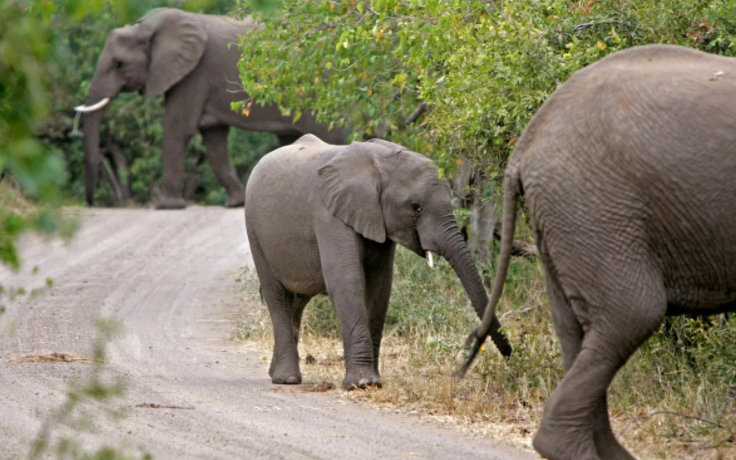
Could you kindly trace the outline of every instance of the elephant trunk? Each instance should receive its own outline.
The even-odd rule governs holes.
[[[100,109],[85,114],[83,130],[85,159],[85,195],[88,205],[92,206],[94,202],[95,191],[97,184],[100,164],[102,160],[99,149],[100,147],[100,129],[101,121],[104,115],[104,109]]]
[[[89,206],[93,205],[102,156],[100,154],[100,128],[106,105],[120,92],[119,85],[110,82],[109,72],[107,72],[107,59],[103,56],[93,77],[85,104],[75,108],[76,112],[84,114],[84,125],[82,130],[84,139],[85,165],[85,197]]]
[[[488,303],[488,298],[485,287],[469,250],[453,218],[452,224],[447,225],[440,243],[436,245],[438,254],[448,260],[461,282],[470,299],[472,305],[478,316],[482,318]],[[508,357],[512,353],[512,348],[506,336],[499,330],[500,326],[498,319],[494,317],[490,333],[492,340],[503,356]]]

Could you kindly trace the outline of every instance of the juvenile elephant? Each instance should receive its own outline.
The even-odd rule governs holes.
[[[163,174],[160,199],[155,206],[161,209],[184,208],[186,204],[182,197],[186,148],[192,136],[199,130],[216,178],[228,193],[227,207],[242,206],[244,201],[243,187],[230,162],[227,149],[227,136],[231,126],[248,130],[275,133],[284,145],[307,133],[312,133],[329,142],[344,143],[346,138],[341,129],[329,130],[307,114],[294,124],[291,117],[283,117],[276,106],[252,106],[248,115],[231,111],[231,102],[247,99],[239,84],[237,37],[260,27],[250,20],[238,21],[227,17],[188,13],[176,9],[160,8],[151,11],[136,24],[111,31],[99,59],[86,100],[87,105],[78,107],[78,111],[85,113],[84,146],[86,157],[86,200],[92,206],[102,158],[99,153],[99,131],[105,105],[120,93],[138,91],[150,99],[165,93],[165,105],[163,143]]]
[[[316,294],[328,294],[335,305],[342,333],[346,366],[345,389],[381,385],[378,363],[383,328],[391,290],[395,247],[397,242],[423,257],[432,251],[447,259],[459,277],[478,315],[482,314],[487,302],[486,291],[454,218],[449,187],[427,157],[386,141],[355,142],[347,146],[330,145],[308,134],[293,144],[268,153],[256,166],[248,180],[245,209],[247,232],[256,269],[273,324],[275,339],[273,357],[269,372],[273,383],[296,384],[301,382],[297,344],[303,308]],[[490,335],[504,356],[510,356],[511,348],[494,318]]]
[[[617,372],[641,344],[660,327],[666,315],[705,314],[733,311],[736,305],[736,130],[733,125],[736,115],[736,60],[673,46],[645,46],[616,53],[580,71],[559,87],[534,116],[514,151],[506,169],[502,245],[498,272],[483,322],[475,333],[474,355],[490,328],[508,270],[518,197],[525,194],[546,275],[547,290],[565,370],[565,376],[546,404],[543,419],[532,445],[545,457],[554,460],[614,460],[634,458],[615,440],[607,413],[607,389]]]

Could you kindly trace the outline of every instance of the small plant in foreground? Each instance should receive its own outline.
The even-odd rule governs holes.
[[[121,333],[121,326],[117,321],[110,319],[101,319],[97,321],[98,337],[95,343],[92,362],[92,371],[84,381],[71,384],[64,403],[43,423],[29,454],[31,460],[52,456],[61,459],[88,460],[131,460],[138,459],[151,460],[151,455],[147,453],[136,455],[105,445],[92,452],[86,451],[74,437],[53,434],[63,427],[71,428],[75,432],[79,432],[89,425],[89,421],[83,411],[86,403],[93,402],[104,403],[122,395],[125,389],[124,384],[120,381],[108,382],[102,374],[107,357],[106,350],[108,343]],[[117,411],[103,407],[106,416],[118,418],[122,415]]]

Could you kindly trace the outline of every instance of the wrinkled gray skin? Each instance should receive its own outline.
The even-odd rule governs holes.
[[[160,198],[156,204],[157,208],[175,209],[187,206],[182,197],[186,148],[191,138],[197,131],[201,132],[208,159],[220,184],[228,191],[227,206],[242,206],[244,199],[243,187],[230,162],[227,149],[227,135],[231,126],[253,131],[271,132],[278,136],[283,146],[306,133],[312,133],[329,142],[344,143],[346,138],[342,130],[328,130],[307,114],[295,124],[290,117],[282,117],[277,107],[252,105],[249,117],[231,110],[231,102],[249,99],[240,86],[237,62],[240,55],[236,42],[238,34],[245,34],[259,27],[249,20],[239,21],[226,17],[188,13],[175,9],[161,8],[150,12],[136,24],[111,31],[99,59],[86,101],[88,107],[106,98],[115,98],[119,93],[138,91],[150,99],[165,93],[165,104],[163,144],[163,173]],[[86,200],[92,205],[102,158],[99,152],[99,132],[104,109],[85,114],[84,145],[86,157]]]
[[[293,144],[268,153],[258,164],[248,180],[245,210],[247,231],[254,262],[273,324],[275,341],[270,373],[273,383],[297,384],[301,382],[297,344],[303,308],[316,294],[328,294],[335,306],[341,327],[346,365],[345,389],[380,385],[379,353],[383,327],[391,290],[395,247],[398,242],[424,258],[428,250],[446,258],[457,273],[479,317],[487,303],[486,291],[457,225],[450,200],[450,188],[427,157],[385,141],[355,142],[347,146],[333,146],[307,134]],[[508,341],[498,330],[500,324],[494,318],[491,335],[505,357],[512,353]]]
[[[539,110],[519,141],[506,169],[502,247],[498,272],[486,317],[477,334],[484,337],[500,296],[508,269],[518,196],[525,194],[546,272],[548,294],[562,353],[565,376],[546,404],[541,426],[532,443],[537,451],[551,460],[616,460],[633,458],[614,438],[607,412],[607,388],[618,371],[641,344],[660,327],[666,315],[719,313],[736,308],[736,243],[736,105],[731,102],[736,94],[736,60],[672,46],[646,46],[616,53],[572,75]]]

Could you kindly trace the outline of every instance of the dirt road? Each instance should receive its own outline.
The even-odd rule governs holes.
[[[30,288],[42,286],[47,276],[53,279],[56,286],[45,294],[11,304],[7,313],[0,317],[0,460],[25,457],[42,422],[63,403],[69,382],[86,376],[94,365],[82,363],[17,363],[18,358],[59,352],[89,358],[96,335],[95,318],[114,316],[124,324],[124,335],[111,343],[104,373],[110,378],[123,378],[127,385],[125,394],[110,405],[128,414],[118,421],[100,415],[100,407],[85,410],[94,417],[88,433],[63,427],[59,432],[82,443],[88,450],[104,444],[152,454],[155,459],[380,459],[408,457],[422,459],[529,459],[538,457],[405,416],[376,411],[338,397],[338,391],[324,394],[275,392],[268,377],[264,353],[245,343],[229,341],[233,316],[244,306],[239,298],[236,279],[240,268],[251,263],[241,210],[196,207],[181,211],[123,210],[78,210],[83,226],[71,245],[29,238],[22,244],[23,271],[16,275],[0,270],[0,284]]]

